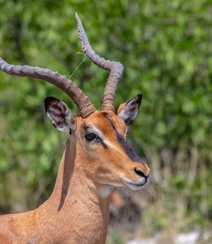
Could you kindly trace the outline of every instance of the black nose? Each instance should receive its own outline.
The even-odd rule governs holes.
[[[141,171],[138,169],[136,168],[134,169],[136,174],[140,176],[145,178],[147,182],[147,180],[148,176],[146,175]]]

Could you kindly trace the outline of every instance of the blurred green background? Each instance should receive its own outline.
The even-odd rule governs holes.
[[[174,233],[198,230],[203,234],[211,230],[212,224],[212,196],[211,192],[212,182],[212,152],[211,148],[212,122],[212,2],[208,0],[196,0],[190,1],[176,0],[172,1],[168,0],[155,1],[151,0],[109,0],[98,1],[74,0],[70,1],[42,0],[0,0],[0,56],[8,62],[15,64],[26,64],[48,68],[70,77],[89,97],[96,107],[100,108],[104,88],[108,73],[92,64],[82,53],[78,37],[74,13],[77,11],[83,23],[90,42],[97,53],[108,59],[119,61],[124,65],[125,70],[117,91],[116,105],[130,99],[141,92],[143,99],[139,115],[129,131],[128,141],[132,144],[138,154],[147,161],[151,169],[151,183],[139,192],[132,193],[128,191],[125,193],[139,209],[139,217],[136,222],[137,231],[125,230],[112,224],[109,233],[108,243],[125,243],[127,231],[136,236],[152,236],[156,233],[169,233],[169,237]],[[52,190],[66,138],[52,127],[44,112],[43,101],[47,96],[54,96],[66,102],[72,110],[73,114],[77,115],[76,107],[65,94],[45,82],[26,78],[12,77],[0,71],[0,213],[25,211],[36,207],[48,198]],[[131,220],[130,226],[136,223]]]

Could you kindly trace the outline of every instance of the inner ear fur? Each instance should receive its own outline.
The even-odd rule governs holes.
[[[74,120],[70,109],[69,108],[65,103],[56,98],[52,97],[47,97],[44,102],[45,106],[45,110],[48,116],[55,128],[56,128],[60,131],[64,132],[67,136],[71,136],[70,135],[75,128]]]
[[[121,104],[117,107],[116,108],[116,114],[124,120],[127,126],[128,126],[133,122],[137,115],[139,108],[141,104],[142,98],[142,94],[138,94],[137,96],[130,100],[126,102]]]

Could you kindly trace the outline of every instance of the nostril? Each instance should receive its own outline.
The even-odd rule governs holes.
[[[138,173],[138,175],[143,177],[146,178],[148,177],[140,170],[136,168],[134,170],[137,175]]]

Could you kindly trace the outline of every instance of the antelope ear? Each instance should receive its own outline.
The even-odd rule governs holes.
[[[137,116],[138,110],[140,106],[142,98],[142,94],[138,94],[137,96],[127,102],[123,103],[116,108],[116,114],[124,120],[127,126],[131,124]]]
[[[47,115],[52,122],[53,126],[58,129],[58,130],[63,132],[68,136],[70,136],[75,128],[74,120],[71,112],[67,105],[63,102],[53,97],[47,97],[44,102],[45,106],[45,110],[47,114]]]

